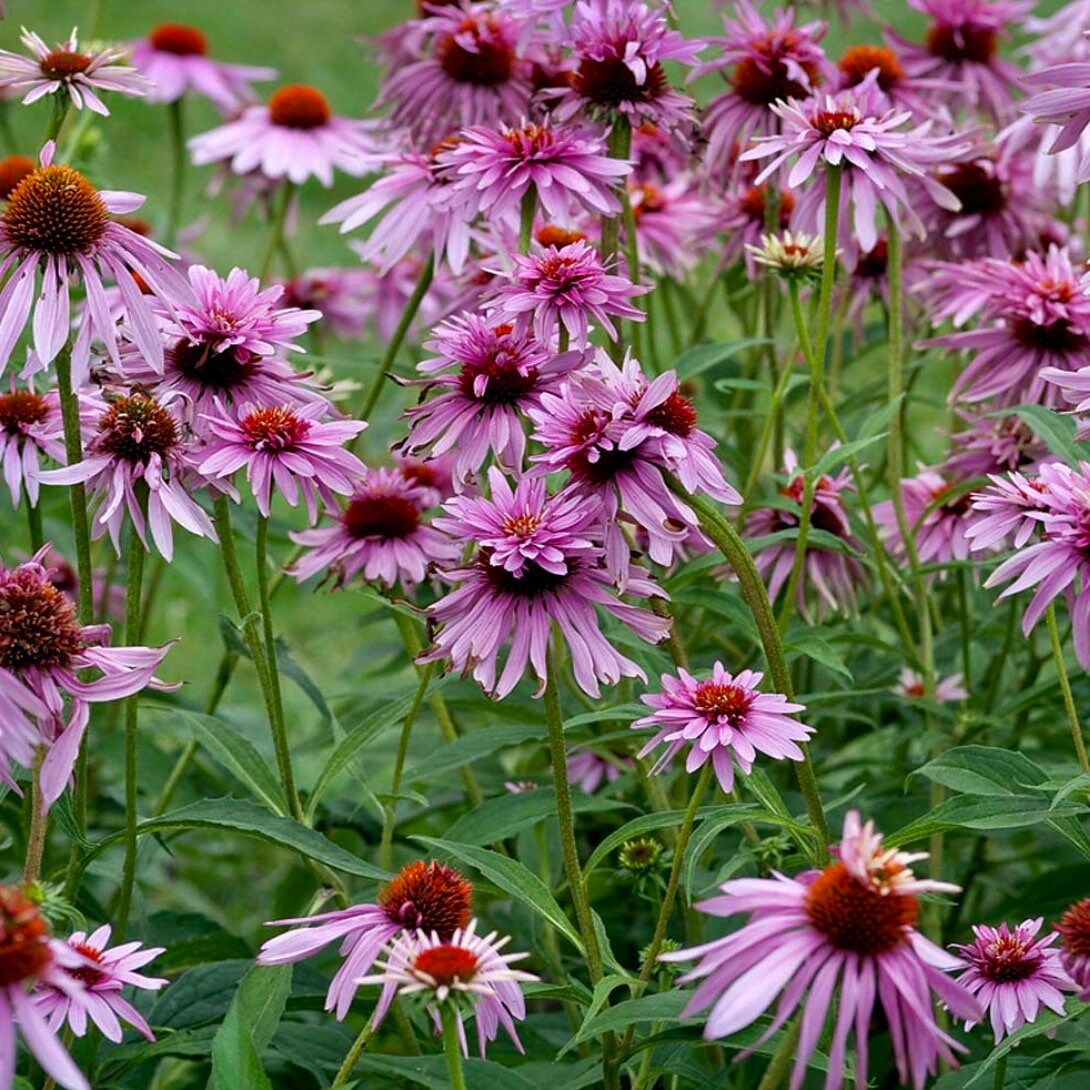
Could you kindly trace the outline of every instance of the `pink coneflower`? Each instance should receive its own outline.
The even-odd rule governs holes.
[[[71,287],[82,284],[88,298],[80,314],[76,354],[84,359],[91,340],[102,340],[115,364],[119,364],[116,315],[108,303],[103,284],[104,277],[115,280],[129,336],[155,371],[162,372],[163,348],[156,331],[154,308],[156,300],[169,309],[189,293],[186,282],[167,260],[175,255],[113,219],[113,215],[133,212],[145,199],[134,193],[96,190],[83,175],[67,166],[52,164],[53,144],[42,148],[41,167],[25,177],[10,195],[0,221],[0,277],[7,276],[0,299],[0,371],[6,365],[15,344],[33,314],[33,348],[42,366],[51,363],[70,335]],[[42,281],[35,299],[39,269]]]
[[[169,982],[164,978],[150,978],[137,971],[166,950],[162,947],[142,948],[140,942],[129,942],[113,948],[108,947],[112,932],[112,926],[107,923],[89,935],[82,931],[73,932],[66,944],[85,960],[82,965],[61,969],[84,986],[82,991],[62,990],[49,980],[38,982],[34,995],[38,1010],[48,1018],[49,1027],[55,1033],[65,1024],[77,1038],[85,1036],[90,1020],[111,1042],[120,1043],[124,1034],[119,1019],[129,1024],[150,1041],[155,1039],[145,1019],[121,993],[126,986],[157,992]]]
[[[1043,918],[1025,920],[1012,931],[1005,922],[997,926],[973,925],[975,940],[969,944],[955,944],[966,970],[957,977],[958,982],[975,995],[989,1016],[996,1043],[1022,1026],[1035,1021],[1043,1006],[1062,1016],[1065,1012],[1064,991],[1073,989],[1074,985],[1062,966],[1060,950],[1050,948],[1060,936],[1054,931],[1037,940]],[[979,1019],[972,1018],[965,1023],[969,1030]]]
[[[142,393],[133,393],[101,404],[84,394],[85,406],[99,409],[94,432],[86,443],[84,460],[66,468],[41,473],[42,482],[57,485],[84,483],[91,498],[99,504],[92,532],[96,538],[107,532],[119,555],[121,548],[121,531],[127,515],[142,542],[147,546],[146,527],[156,548],[167,561],[173,557],[173,523],[192,533],[217,541],[210,518],[189,494],[194,482],[196,446],[174,406],[166,406]],[[141,484],[147,491],[147,518],[137,489]]]
[[[238,119],[191,138],[187,143],[195,164],[229,163],[232,172],[243,176],[255,171],[264,178],[274,181],[286,180],[298,185],[315,176],[327,188],[333,184],[334,168],[356,177],[366,173],[375,149],[372,132],[374,123],[334,116],[325,95],[310,85],[285,85],[274,92],[267,105],[248,106]]]
[[[55,390],[39,394],[30,389],[16,389],[13,383],[8,393],[0,393],[0,473],[9,490],[13,506],[18,507],[23,490],[31,506],[37,506],[40,480],[40,460],[44,456],[63,462],[65,454],[59,398]]]
[[[796,589],[796,604],[802,616],[811,617],[810,591],[816,592],[819,617],[827,610],[853,612],[856,604],[856,588],[865,583],[865,570],[854,554],[861,555],[864,548],[852,533],[843,494],[854,487],[848,472],[844,470],[835,475],[824,474],[814,482],[810,518],[811,531],[819,531],[807,539],[804,567]],[[798,528],[805,494],[804,479],[793,450],[785,453],[785,470],[789,479],[780,492],[781,502],[775,506],[754,510],[747,518],[745,528],[747,538],[759,538]],[[774,600],[788,582],[795,562],[797,541],[777,540],[764,546],[754,545],[756,566],[767,585],[770,598]],[[832,535],[838,547],[828,539],[823,535]]]
[[[720,241],[713,236],[721,217],[721,205],[702,191],[702,187],[693,178],[682,175],[660,186],[644,183],[630,184],[629,189],[640,259],[654,272],[681,280],[687,271],[697,264],[711,246],[718,248]]]
[[[817,20],[796,25],[797,13],[793,8],[778,11],[768,20],[747,0],[740,0],[731,6],[734,22],[724,16],[724,36],[708,39],[709,45],[720,47],[721,55],[699,66],[697,73],[730,69],[723,74],[731,89],[713,98],[704,111],[703,128],[708,140],[706,156],[710,171],[726,176],[735,162],[738,147],[744,147],[753,135],[765,136],[777,132],[778,120],[770,108],[781,100],[806,98],[835,74],[819,44],[826,32],[826,23]]]
[[[21,1029],[23,1039],[37,1062],[65,1090],[91,1090],[89,1084],[48,1025],[27,986],[46,983],[77,997],[84,989],[66,970],[83,966],[84,959],[59,940],[51,939],[36,905],[14,886],[0,886],[0,1033],[1,1080],[6,1088],[12,1084],[16,1051],[16,1025]]]
[[[1051,506],[1051,494],[1039,479],[1011,471],[1006,476],[990,475],[990,485],[972,496],[971,521],[966,533],[973,550],[989,549],[1009,539],[1014,549],[1021,549],[1041,527],[1043,513],[1049,511]]]
[[[917,476],[900,480],[900,488],[907,528],[914,537],[918,561],[923,565],[940,565],[967,559],[970,549],[968,534],[972,493],[961,487],[964,482],[949,480],[934,469],[921,466]],[[905,546],[892,501],[888,500],[875,505],[873,509],[874,518],[891,554],[899,558],[907,556]]]
[[[424,580],[429,565],[454,563],[460,553],[460,547],[423,521],[423,513],[433,498],[430,491],[415,484],[396,469],[373,469],[365,467],[363,479],[351,496],[345,510],[334,512],[335,525],[291,534],[291,539],[308,550],[291,566],[290,573],[301,581],[323,571],[331,571],[338,587],[361,574],[367,581],[378,581],[390,589],[399,583],[406,592]]]
[[[36,169],[37,165],[33,159],[23,155],[9,155],[0,160],[0,200],[7,201],[11,194],[22,180]]]
[[[874,73],[874,83],[893,105],[910,110],[914,115],[921,118],[936,114],[935,91],[948,90],[941,80],[930,80],[909,76],[896,52],[890,49],[873,45],[852,45],[844,52],[836,63],[837,82],[840,89],[858,86]]]
[[[279,284],[261,290],[259,280],[236,266],[225,279],[203,265],[192,265],[187,271],[194,301],[178,304],[172,314],[162,316],[162,337],[167,345],[164,368],[158,380],[157,395],[162,400],[179,393],[185,399],[187,416],[197,418],[218,399],[227,403],[250,402],[269,403],[322,401],[321,397],[306,385],[307,376],[298,374],[278,356],[304,351],[297,342],[310,324],[320,319],[320,311],[278,306],[285,292]],[[147,383],[156,381],[137,352],[124,356],[122,370],[128,381]]]
[[[420,488],[426,496],[425,508],[437,506],[456,492],[454,477],[455,454],[450,454],[424,459],[408,457],[394,451],[393,456],[396,467],[403,477],[416,487]]]
[[[228,64],[208,58],[208,42],[204,33],[196,27],[179,23],[164,23],[153,28],[146,38],[132,42],[132,60],[138,71],[154,85],[147,92],[148,101],[159,103],[176,102],[188,92],[193,92],[209,99],[221,112],[231,113],[255,98],[250,83],[274,79],[277,71],[271,68]]]
[[[390,107],[389,126],[406,130],[416,146],[429,146],[470,125],[516,124],[530,113],[532,65],[522,54],[522,32],[524,24],[493,4],[464,2],[443,7],[432,5],[417,27],[426,44],[422,57],[401,64],[383,81],[377,105]]]
[[[938,704],[959,702],[968,698],[968,693],[964,688],[963,675],[959,673],[943,678],[936,678],[932,699]],[[892,691],[905,698],[914,700],[923,698],[927,695],[924,677],[918,672],[907,666],[901,668],[897,682]]]
[[[508,470],[521,470],[525,456],[526,440],[521,414],[540,405],[542,393],[556,392],[563,377],[584,362],[584,351],[554,352],[527,331],[517,331],[507,324],[498,325],[479,315],[468,313],[454,317],[438,326],[423,347],[436,355],[418,364],[418,370],[429,378],[416,381],[423,386],[422,395],[434,394],[406,413],[411,429],[400,448],[408,452],[428,451],[433,455],[454,454],[454,479],[459,486],[481,467],[490,453]]]
[[[720,886],[722,895],[695,906],[710,915],[726,917],[749,912],[749,921],[727,936],[695,948],[660,955],[663,961],[701,960],[681,981],[701,980],[684,1014],[711,1008],[703,1031],[706,1039],[726,1038],[752,1024],[782,992],[772,1024],[759,1038],[758,1046],[779,1030],[802,1005],[802,1018],[789,1089],[800,1090],[831,1008],[836,1007],[835,1026],[828,1054],[827,1089],[842,1085],[847,1042],[854,1035],[856,1090],[867,1086],[869,1033],[877,999],[883,1010],[900,1079],[919,1090],[941,1062],[957,1067],[954,1051],[965,1051],[935,1020],[932,992],[959,1018],[979,1019],[982,1008],[968,991],[945,975],[961,963],[918,932],[919,893],[957,892],[955,885],[915,877],[909,865],[927,856],[885,848],[871,821],[862,826],[857,811],[847,813],[836,860],[819,872],[808,872],[794,879],[784,877],[734,879]]]
[[[639,751],[641,759],[663,743],[667,745],[650,770],[651,775],[664,771],[680,751],[688,747],[685,770],[693,774],[710,760],[721,789],[728,794],[733,790],[735,765],[748,776],[759,753],[774,759],[802,760],[805,756],[797,743],[806,741],[814,730],[792,716],[805,710],[804,705],[791,702],[783,695],[760,692],[763,673],[745,670],[732,677],[717,660],[708,679],[700,680],[681,668],[676,678],[666,673],[660,677],[664,692],[641,695],[641,701],[655,710],[632,724],[632,729],[654,729],[658,732]]]
[[[614,215],[621,208],[615,192],[616,183],[630,173],[631,163],[607,157],[604,141],[590,130],[546,122],[525,122],[517,127],[494,128],[478,126],[462,129],[455,141],[437,157],[440,165],[451,177],[454,198],[465,201],[471,213],[500,218],[517,210],[526,194],[532,190],[546,216],[562,220],[583,208],[593,214]]]
[[[694,66],[704,42],[686,39],[670,26],[664,10],[635,0],[577,0],[567,36],[575,55],[576,67],[569,84],[557,106],[557,115],[565,119],[586,111],[609,119],[621,114],[634,126],[647,121],[662,129],[676,132],[692,124],[692,99],[671,87],[663,62]]]
[[[693,150],[676,139],[669,131],[661,129],[647,120],[632,129],[631,150],[630,157],[633,162],[632,181],[662,184],[693,167]]]
[[[22,100],[25,105],[54,93],[65,94],[76,109],[86,109],[103,116],[110,114],[97,93],[104,91],[139,97],[147,93],[151,85],[136,69],[119,63],[128,56],[128,48],[115,46],[81,53],[75,31],[68,38],[51,49],[40,37],[24,28],[19,39],[32,57],[0,49],[0,86],[16,94],[26,92]]]
[[[741,178],[726,191],[722,203],[721,218],[717,227],[726,237],[723,247],[724,260],[735,261],[744,259],[749,275],[756,277],[752,250],[760,248],[767,227],[771,200],[775,198],[777,210],[776,217],[780,231],[788,230],[791,226],[796,199],[790,191],[777,189],[772,183],[754,185],[748,171],[742,171]]]
[[[436,159],[441,146],[427,154],[408,152],[374,157],[373,165],[385,168],[385,173],[360,194],[342,201],[320,218],[320,224],[340,224],[341,234],[352,231],[384,213],[367,240],[356,247],[356,251],[364,262],[377,262],[380,275],[393,268],[415,248],[431,250],[437,267],[447,266],[455,274],[461,273],[467,259],[473,234],[470,226],[471,214],[462,201],[452,200],[452,185]]]
[[[468,1052],[461,1026],[462,1012],[454,997],[464,999],[473,1011],[480,1055],[484,1058],[488,1042],[495,1040],[501,1025],[520,1053],[524,1051],[514,1023],[525,1019],[526,1009],[521,984],[539,979],[535,975],[513,968],[513,963],[529,956],[525,953],[502,953],[510,937],[499,938],[496,931],[484,936],[476,934],[476,919],[447,938],[420,929],[414,934],[405,930],[386,950],[386,960],[376,962],[379,972],[361,979],[360,984],[379,984],[383,989],[372,1019],[372,1025],[377,1028],[387,1013],[395,995],[421,995],[427,998],[427,1008],[438,1030],[441,1023],[437,1004],[454,1003],[462,1038],[463,1052]]]
[[[1083,1002],[1090,1002],[1090,898],[1086,898],[1069,907],[1055,927],[1062,939],[1061,964],[1079,990],[1078,997]]]
[[[1056,462],[1041,465],[1033,488],[1040,496],[1040,508],[1029,516],[1040,525],[1041,541],[1021,547],[994,571],[985,584],[989,588],[1009,581],[999,599],[1036,587],[1036,591],[1023,617],[1022,632],[1028,634],[1054,599],[1061,594],[1068,598],[1076,655],[1081,666],[1090,669],[1090,463],[1081,462],[1077,469]]]
[[[317,520],[319,498],[328,506],[335,505],[334,495],[350,495],[365,470],[363,463],[343,446],[367,427],[367,422],[352,420],[322,421],[329,408],[323,404],[264,406],[244,403],[237,407],[237,417],[222,408],[205,418],[209,434],[197,472],[212,478],[231,478],[243,465],[260,513],[268,517],[274,486],[292,508],[303,498],[311,524]]]
[[[603,757],[593,750],[585,747],[569,752],[566,761],[566,771],[570,783],[578,787],[586,794],[593,794],[603,783],[610,784],[616,782],[624,773],[632,770],[636,766],[630,757],[618,756]]]
[[[1076,375],[1086,363],[1090,340],[1090,302],[1066,248],[1051,247],[1045,255],[1029,252],[1018,262],[984,257],[974,269],[963,264],[939,266],[939,276],[953,285],[942,311],[965,314],[964,306],[974,305],[984,320],[980,328],[950,333],[924,342],[920,347],[936,347],[973,353],[953,388],[951,398],[974,402],[987,400],[1004,407],[1026,402],[1050,404],[1056,402],[1059,389],[1074,389],[1081,380]]]
[[[951,437],[952,448],[943,465],[943,471],[954,477],[963,479],[1013,471],[1037,465],[1052,458],[1046,445],[1020,417],[985,415],[974,418],[962,414],[969,426]]]
[[[15,763],[26,769],[32,768],[42,741],[37,723],[50,719],[50,710],[34,692],[8,669],[0,665],[0,781],[17,795],[22,796],[22,789],[13,774],[11,765]],[[0,643],[0,654],[4,647]]]
[[[368,269],[349,267],[320,267],[305,270],[283,283],[284,293],[281,300],[286,306],[306,311],[314,310],[320,313],[324,329],[340,337],[356,339],[362,336],[372,311],[371,300],[374,294],[374,276]],[[392,332],[392,328],[379,334],[385,338]]]
[[[72,601],[52,583],[51,573],[41,563],[49,547],[45,547],[29,560],[13,568],[0,568],[0,668],[13,674],[45,706],[46,716],[38,718],[39,744],[49,746],[41,770],[42,807],[48,807],[59,797],[67,783],[88,721],[88,703],[115,701],[158,683],[153,674],[170,648],[110,647],[110,625],[80,626]],[[80,675],[83,670],[93,671],[95,676],[85,680]],[[19,702],[18,692],[7,694]]]
[[[998,120],[1008,119],[1013,110],[1013,96],[1022,74],[1016,66],[999,56],[999,44],[1033,7],[1032,0],[908,0],[909,6],[932,19],[923,44],[914,43],[894,34],[889,35],[899,48],[905,71],[912,77],[943,81],[948,89],[941,99],[954,111],[966,107],[985,110]]]
[[[872,74],[861,85],[835,94],[819,94],[805,101],[789,100],[770,107],[782,124],[782,132],[757,138],[754,146],[741,154],[740,161],[769,159],[756,180],[759,185],[794,158],[785,183],[791,189],[800,187],[812,176],[817,166],[843,168],[838,241],[846,254],[869,250],[878,242],[876,216],[880,204],[899,225],[903,221],[912,232],[923,238],[925,230],[905,183],[912,178],[932,202],[951,208],[959,207],[953,194],[928,173],[931,165],[964,149],[958,136],[931,134],[932,122],[907,127],[912,115],[908,110],[889,107]],[[825,200],[825,170],[800,199],[796,208],[797,226],[808,231],[820,230],[819,212]]]
[[[558,248],[537,246],[529,256],[513,255],[515,266],[512,282],[500,285],[493,298],[491,316],[497,322],[513,322],[520,332],[532,325],[537,340],[549,344],[561,326],[576,348],[587,345],[590,319],[596,321],[613,340],[620,336],[611,319],[615,317],[636,321],[646,320],[644,313],[629,303],[630,299],[650,291],[649,287],[631,283],[626,277],[611,274],[606,271],[597,250],[581,240]]]
[[[376,903],[356,905],[347,909],[299,918],[270,921],[269,926],[300,925],[264,943],[256,959],[259,965],[280,965],[294,963],[309,958],[334,941],[343,940],[340,951],[344,961],[333,978],[327,993],[325,1010],[334,1010],[337,1018],[343,1020],[349,1010],[363,975],[369,971],[385,944],[400,933],[413,933],[418,929],[446,940],[471,922],[472,885],[457,871],[436,861],[408,863],[380,893]]]
[[[473,543],[477,548],[468,565],[444,573],[458,587],[426,611],[438,628],[432,646],[420,661],[452,660],[454,668],[471,674],[484,690],[500,699],[508,694],[530,666],[540,683],[537,696],[544,691],[547,675],[546,650],[554,624],[569,647],[576,682],[588,695],[599,696],[599,683],[616,684],[622,676],[646,677],[642,669],[605,639],[599,627],[599,608],[612,615],[646,641],[656,643],[665,635],[669,622],[651,612],[620,601],[604,563],[600,505],[594,496],[576,495],[570,489],[549,498],[541,478],[521,477],[514,491],[494,466],[489,472],[492,498],[460,496],[449,500],[436,524],[459,543]],[[636,597],[647,598],[663,594],[645,573],[629,564],[627,588]],[[501,647],[510,644],[502,673],[496,678]]]

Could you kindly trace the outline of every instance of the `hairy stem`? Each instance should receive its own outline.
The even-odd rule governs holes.
[[[1046,611],[1046,617],[1053,656],[1078,762],[1083,773],[1090,774],[1090,764],[1066,667],[1057,622],[1054,603],[1050,603]]]

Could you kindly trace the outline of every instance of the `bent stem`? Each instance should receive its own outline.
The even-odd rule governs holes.
[[[449,1082],[451,1090],[467,1090],[463,1069],[461,1046],[458,1029],[458,1017],[452,997],[440,1005],[443,1043]]]
[[[123,938],[126,933],[134,888],[137,856],[137,757],[139,694],[134,694],[125,701],[124,781],[125,789],[124,864],[115,917],[118,937]],[[135,525],[130,522],[126,561],[126,642],[131,646],[138,642],[142,616],[142,587],[145,550]],[[141,495],[142,506],[146,506],[146,497]]]
[[[1053,656],[1063,697],[1064,704],[1080,768],[1083,773],[1090,774],[1090,764],[1066,667],[1057,622],[1054,603],[1050,603],[1046,610],[1046,617]]]
[[[744,542],[730,523],[702,497],[689,494],[675,478],[669,475],[666,479],[669,488],[696,512],[701,528],[721,552],[738,579],[743,599],[756,624],[773,684],[789,700],[793,700],[793,686],[785,655],[781,634],[774,618],[765,587]],[[817,841],[809,851],[816,866],[824,866],[828,860],[829,830],[807,744],[801,743],[804,761],[794,763],[799,786]]]
[[[367,392],[357,415],[358,419],[369,420],[377,404],[385,384],[385,380],[434,277],[435,267],[434,255],[430,255],[425,262],[413,291],[406,304],[396,328],[387,346],[371,385]],[[349,450],[354,451],[359,439],[358,435],[349,445]]]
[[[172,249],[175,243],[181,220],[184,198],[186,172],[188,161],[186,153],[183,96],[168,104],[168,114],[170,129],[172,153],[172,169],[170,199],[165,237],[165,246]]]
[[[632,998],[638,998],[653,975],[658,957],[667,933],[678,891],[687,848],[695,822],[697,812],[710,783],[713,769],[710,759],[702,769],[685,812],[678,835],[671,869],[650,945],[639,975],[639,985],[632,989]],[[634,1024],[629,1024],[621,1043],[620,1050],[623,1055],[628,1051],[634,1032]]]

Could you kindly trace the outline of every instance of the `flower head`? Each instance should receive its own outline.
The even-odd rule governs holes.
[[[508,694],[530,666],[540,683],[538,696],[544,691],[547,675],[546,650],[554,623],[570,647],[575,680],[586,693],[597,697],[600,683],[615,684],[623,676],[646,677],[640,667],[610,644],[599,629],[599,609],[612,615],[648,642],[656,642],[664,636],[668,622],[651,612],[620,601],[604,563],[600,507],[594,497],[565,491],[549,498],[543,479],[523,476],[513,489],[495,466],[488,472],[492,498],[461,496],[449,500],[435,525],[460,543],[471,542],[476,548],[467,565],[443,573],[457,588],[427,609],[437,628],[432,647],[420,661],[452,660],[454,667],[472,675],[486,691],[500,698]],[[629,564],[627,588],[634,595],[645,598],[662,593],[646,575]],[[497,679],[498,659],[502,646],[510,644],[503,670]]]
[[[222,113],[230,113],[255,99],[250,83],[275,79],[276,71],[272,68],[227,64],[208,57],[208,40],[198,27],[177,23],[163,23],[153,28],[146,38],[132,42],[132,59],[136,69],[152,83],[147,93],[148,101],[163,103],[177,102],[189,91],[208,98]]]
[[[746,246],[747,253],[754,263],[769,268],[785,278],[813,280],[820,278],[824,260],[823,240],[819,237],[788,230],[779,235],[766,234],[760,235],[760,245],[751,244]]]
[[[631,758],[620,756],[602,756],[593,749],[583,747],[569,753],[566,760],[566,770],[569,781],[580,788],[586,794],[592,794],[604,783],[612,783],[619,779],[623,773],[629,771],[635,767]]]
[[[1069,907],[1065,912],[1056,926],[1062,940],[1061,963],[1077,987],[1079,999],[1085,1002],[1090,1001],[1090,898],[1086,898]]]
[[[40,480],[40,460],[43,455],[58,461],[64,461],[63,429],[58,395],[54,390],[39,394],[30,389],[17,389],[13,383],[8,393],[0,393],[0,473],[9,490],[13,506],[18,507],[23,491],[30,506],[37,506]]]
[[[113,46],[95,50],[80,51],[75,29],[65,41],[52,48],[36,34],[23,28],[20,39],[31,57],[0,49],[0,88],[6,88],[17,94],[25,92],[22,102],[27,105],[50,94],[64,94],[76,109],[86,109],[103,116],[110,114],[98,94],[104,91],[139,97],[147,94],[151,85],[136,69],[119,63],[127,58],[128,50],[124,47]]]
[[[214,479],[231,478],[243,465],[261,515],[268,517],[274,486],[293,508],[303,498],[311,524],[317,520],[319,498],[328,506],[335,505],[334,495],[350,495],[365,470],[362,462],[343,446],[367,427],[366,422],[353,420],[322,421],[329,408],[324,404],[260,406],[243,402],[233,415],[222,407],[205,418],[209,434],[197,472]]]
[[[260,965],[280,965],[303,961],[336,940],[342,940],[341,951],[344,961],[329,986],[325,1007],[342,1020],[348,1012],[363,975],[368,972],[385,944],[402,932],[424,931],[447,940],[471,922],[472,885],[457,871],[436,861],[408,863],[378,895],[377,901],[334,912],[298,918],[270,921],[270,925],[299,925],[263,943],[257,959]]]
[[[0,1051],[10,1083],[16,1051],[16,1026],[20,1027],[24,1041],[39,1064],[65,1090],[90,1090],[90,1086],[42,1015],[28,986],[47,984],[78,999],[83,991],[82,984],[65,970],[83,966],[83,958],[64,943],[50,938],[47,927],[36,906],[21,889],[0,885]]]
[[[375,149],[372,134],[373,123],[333,115],[331,106],[321,92],[309,85],[285,85],[274,92],[267,105],[248,106],[239,118],[190,139],[188,145],[195,164],[228,163],[235,174],[244,175],[257,171],[263,178],[276,182],[286,180],[298,185],[315,176],[326,188],[332,185],[334,168],[355,176],[364,174]]]
[[[85,1035],[90,1020],[110,1042],[120,1043],[123,1033],[120,1021],[128,1023],[149,1040],[155,1039],[145,1019],[121,993],[126,985],[154,992],[169,983],[166,979],[147,977],[137,971],[164,952],[164,948],[142,948],[140,943],[132,942],[109,948],[112,927],[107,923],[89,935],[82,931],[73,932],[66,944],[84,960],[81,965],[61,969],[84,986],[82,991],[63,990],[49,981],[39,983],[34,994],[38,1010],[48,1018],[50,1029],[55,1032],[66,1024],[77,1038]]]
[[[722,894],[695,906],[703,912],[724,917],[748,912],[750,920],[729,935],[695,948],[661,955],[668,962],[699,959],[699,964],[679,981],[700,980],[685,1013],[691,1014],[710,1007],[703,1035],[709,1039],[728,1037],[748,1026],[782,994],[771,1025],[750,1050],[770,1038],[802,1006],[802,1021],[789,1088],[799,1090],[831,1009],[836,1009],[826,1086],[841,1085],[847,1044],[854,1035],[856,1086],[861,1090],[867,1083],[869,1029],[877,1002],[883,1007],[900,1080],[922,1090],[927,1075],[935,1073],[939,1061],[956,1067],[955,1051],[965,1050],[939,1026],[933,1010],[932,992],[960,1018],[979,1019],[982,1007],[966,988],[945,975],[961,964],[918,932],[919,893],[957,890],[948,884],[915,878],[910,866],[924,856],[885,848],[871,821],[862,826],[857,811],[847,814],[836,860],[821,871],[790,877],[732,879],[719,887]]]
[[[439,1021],[438,1004],[460,1000],[471,1008],[475,1017],[480,1055],[484,1057],[487,1043],[495,1039],[502,1025],[520,1052],[522,1048],[514,1023],[525,1018],[525,1004],[520,984],[538,979],[535,975],[513,968],[513,963],[529,956],[524,953],[502,953],[510,937],[499,938],[496,931],[482,937],[476,933],[477,920],[472,920],[447,938],[420,929],[414,934],[404,931],[386,951],[386,960],[377,963],[380,972],[360,980],[361,984],[381,984],[383,989],[373,1017],[373,1025],[377,1027],[384,1018],[396,994],[426,996],[428,1008],[438,1027]],[[462,1009],[456,1007],[460,1023]]]
[[[1061,964],[1061,951],[1050,947],[1060,937],[1055,931],[1037,939],[1043,920],[1038,918],[1024,921],[1011,931],[1005,922],[997,926],[973,925],[974,942],[955,946],[966,968],[957,980],[977,997],[990,1017],[996,1043],[1025,1024],[1034,1022],[1043,1005],[1058,1014],[1065,1013],[1063,990],[1069,990],[1074,986]],[[976,1022],[975,1018],[966,1023],[967,1030]]]
[[[943,678],[936,678],[932,698],[937,703],[951,703],[968,699],[968,692],[964,689],[963,675],[959,673]],[[924,676],[910,667],[901,667],[897,684],[893,690],[896,694],[911,700],[923,699],[927,694]]]
[[[317,311],[321,316],[323,327],[336,335],[347,338],[360,338],[372,313],[372,301],[375,277],[368,269],[353,267],[317,267],[304,270],[283,283],[284,292],[281,301],[288,307],[303,311]],[[393,329],[383,331],[380,326],[380,335],[385,340]]]
[[[390,589],[399,583],[406,592],[425,579],[428,565],[452,563],[460,553],[458,545],[426,523],[423,514],[433,497],[430,491],[414,483],[396,469],[373,469],[365,467],[363,476],[344,509],[331,511],[335,525],[291,534],[292,540],[307,549],[290,570],[297,580],[304,580],[321,571],[333,572],[337,587],[362,574],[364,579],[381,583]]]
[[[686,271],[696,265],[709,247],[711,236],[721,216],[721,208],[715,200],[702,192],[702,188],[693,177],[682,174],[661,185],[644,182],[629,184],[629,193],[639,250],[643,260],[651,270],[683,279]]]
[[[900,483],[901,495],[907,527],[914,537],[918,559],[921,564],[940,564],[967,559],[970,548],[968,530],[970,524],[971,492],[961,482],[948,479],[934,469],[922,467],[916,477],[902,479]],[[874,519],[894,556],[904,556],[906,547],[893,501],[884,501],[874,506]]]
[[[640,700],[655,710],[632,724],[633,729],[657,729],[657,733],[644,745],[638,756],[643,757],[665,742],[666,747],[650,770],[652,774],[665,770],[678,752],[687,747],[686,772],[693,773],[710,760],[724,793],[733,789],[735,764],[748,776],[758,752],[775,759],[803,760],[804,754],[796,743],[807,741],[813,730],[792,716],[805,708],[781,695],[762,693],[759,688],[763,673],[745,670],[733,677],[717,660],[708,679],[700,680],[681,668],[677,677],[662,674],[663,693],[642,695]]]

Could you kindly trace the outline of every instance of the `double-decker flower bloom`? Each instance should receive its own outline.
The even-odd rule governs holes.
[[[427,609],[429,617],[438,627],[432,645],[420,662],[451,660],[455,668],[473,676],[485,691],[499,698],[506,696],[530,667],[540,683],[537,695],[543,694],[548,678],[547,649],[554,624],[569,647],[575,680],[588,695],[599,696],[599,683],[616,684],[623,675],[647,679],[640,666],[617,650],[599,630],[599,610],[609,613],[650,644],[663,638],[670,623],[654,613],[620,601],[605,564],[600,504],[595,497],[566,490],[550,497],[541,478],[520,477],[514,490],[495,466],[488,471],[492,498],[459,496],[448,501],[435,524],[459,543],[471,543],[477,548],[467,564],[442,574],[458,587]],[[664,594],[645,572],[628,563],[626,584],[628,592],[643,599]],[[499,656],[504,645],[509,645],[503,670],[497,678]]]
[[[876,1005],[882,1005],[900,1080],[922,1090],[927,1074],[934,1074],[940,1061],[956,1067],[955,1051],[966,1050],[937,1024],[932,993],[960,1019],[980,1020],[981,1006],[968,990],[946,976],[961,963],[918,932],[919,894],[958,891],[948,883],[914,877],[910,864],[927,857],[884,847],[871,821],[863,825],[856,810],[845,816],[843,835],[832,864],[793,879],[785,877],[732,879],[720,887],[721,895],[698,904],[697,909],[721,918],[748,912],[748,922],[727,936],[692,949],[662,954],[661,961],[700,961],[679,982],[700,981],[684,1014],[689,1015],[710,1008],[703,1034],[708,1039],[726,1038],[750,1025],[781,996],[771,1025],[747,1051],[771,1038],[801,1008],[801,1028],[788,1088],[799,1090],[831,1009],[835,1009],[826,1087],[842,1085],[848,1040],[854,1036],[857,1090],[867,1085],[869,1036]]]
[[[0,88],[18,94],[25,92],[22,102],[26,105],[52,94],[64,94],[76,109],[86,109],[103,116],[110,114],[98,94],[103,91],[139,97],[147,93],[152,85],[135,68],[119,63],[127,58],[128,50],[124,47],[112,46],[81,52],[75,30],[66,40],[52,48],[36,34],[23,28],[21,40],[31,57],[0,49]]]
[[[759,753],[775,759],[803,760],[804,754],[797,743],[806,741],[814,731],[793,716],[805,709],[803,705],[788,701],[784,695],[760,692],[763,673],[745,670],[732,677],[717,660],[709,677],[701,681],[682,668],[675,677],[665,673],[660,677],[664,692],[642,695],[640,699],[654,711],[632,723],[632,729],[654,729],[658,732],[643,746],[638,756],[645,757],[661,744],[667,745],[650,770],[651,775],[665,770],[679,751],[689,747],[685,762],[686,772],[693,773],[711,761],[717,779],[725,794],[733,790],[735,765],[748,776]]]

